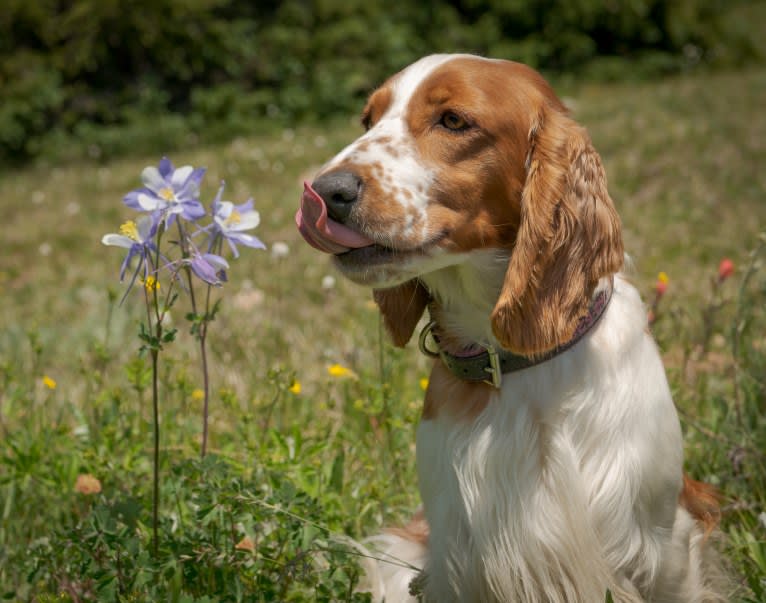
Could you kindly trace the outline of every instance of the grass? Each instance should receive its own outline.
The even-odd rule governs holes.
[[[3,304],[0,328],[0,593],[10,600],[79,601],[106,597],[118,600],[252,600],[353,599],[347,588],[355,579],[353,559],[334,556],[345,535],[358,539],[406,518],[418,504],[413,465],[414,432],[428,363],[413,347],[396,351],[382,341],[379,321],[368,292],[338,278],[332,286],[321,285],[332,267],[299,239],[293,221],[303,179],[360,132],[355,123],[341,119],[322,128],[303,127],[173,155],[175,162],[209,167],[203,198],[212,199],[219,179],[227,180],[229,198],[240,203],[252,194],[263,219],[257,233],[266,243],[287,242],[289,254],[280,258],[269,252],[244,254],[233,266],[221,313],[211,327],[212,368],[211,457],[198,463],[200,425],[198,357],[180,309],[172,315],[181,336],[162,356],[162,563],[148,559],[148,508],[151,491],[151,414],[147,359],[136,356],[141,308],[134,291],[120,308],[119,253],[100,244],[101,235],[115,230],[132,213],[119,200],[138,184],[140,170],[160,157],[132,157],[106,163],[39,165],[0,175],[0,196],[4,210],[0,280]],[[563,91],[578,120],[587,126],[605,162],[612,195],[623,218],[627,247],[636,261],[635,280],[649,301],[657,271],[671,277],[655,326],[687,437],[687,471],[720,487],[724,497],[723,544],[743,602],[766,599],[766,439],[764,377],[766,367],[764,253],[750,261],[766,222],[766,121],[761,106],[766,94],[766,69],[756,68],[737,73],[692,75],[654,82],[570,87]],[[730,257],[738,267],[735,276],[714,291],[711,282],[721,257]],[[76,493],[77,476],[92,473],[102,483],[101,495]],[[337,363],[353,371],[345,377],[332,376],[326,368]],[[306,552],[326,551],[325,562],[307,561]]]

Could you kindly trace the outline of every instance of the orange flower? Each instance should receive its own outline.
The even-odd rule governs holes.
[[[255,553],[255,545],[252,539],[248,536],[244,536],[235,546],[236,550],[248,551],[251,553]]]
[[[76,492],[87,495],[100,493],[102,489],[100,481],[94,476],[90,474],[79,474],[76,480],[75,489]]]
[[[734,273],[735,267],[733,261],[727,258],[723,258],[720,262],[718,270],[718,278],[719,282],[722,282],[728,278]]]
[[[669,279],[668,275],[663,271],[658,274],[657,281],[655,284],[655,290],[659,298],[664,295],[667,290]]]

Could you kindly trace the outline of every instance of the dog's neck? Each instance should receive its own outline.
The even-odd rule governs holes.
[[[484,250],[470,253],[463,262],[424,275],[419,278],[428,289],[433,301],[430,306],[431,318],[437,322],[442,340],[441,345],[448,349],[456,350],[477,344],[484,347],[497,344],[492,332],[490,316],[500,292],[508,263],[508,253],[501,250]]]
[[[482,354],[489,348],[501,350],[493,334],[490,317],[503,283],[507,262],[507,255],[499,250],[479,251],[466,256],[464,261],[427,274],[419,278],[429,290],[432,300],[428,307],[431,321],[421,334],[421,351],[432,354],[424,345],[424,338],[431,332],[438,343],[438,348],[453,358],[475,357]],[[609,302],[613,286],[613,278],[604,278],[593,294],[589,313],[580,318],[572,339],[538,358],[528,362],[521,356],[517,357],[509,352],[501,352],[503,372],[522,369],[561,353],[579,341],[599,320]],[[457,366],[456,375],[462,375],[465,367]]]

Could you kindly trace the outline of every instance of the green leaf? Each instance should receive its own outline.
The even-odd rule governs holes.
[[[340,494],[343,490],[344,469],[345,461],[345,453],[342,447],[335,457],[332,466],[330,481],[330,488]]]

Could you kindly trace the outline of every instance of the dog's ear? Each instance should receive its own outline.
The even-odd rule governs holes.
[[[390,288],[373,290],[374,299],[380,310],[387,330],[396,346],[403,347],[408,342],[430,299],[429,293],[421,282],[417,279],[412,279],[400,285]]]
[[[624,262],[620,221],[608,192],[604,169],[586,131],[556,107],[548,105],[541,110],[529,132],[525,182],[521,196],[520,223],[500,296],[491,317],[494,334],[504,348],[526,356],[536,356],[565,343],[573,337],[579,318],[587,313],[592,293],[600,278],[617,272]]]

